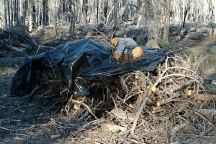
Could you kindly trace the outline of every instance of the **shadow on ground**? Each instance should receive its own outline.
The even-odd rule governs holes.
[[[79,128],[83,124],[83,120],[75,120],[75,118],[68,117],[61,115],[52,109],[48,109],[46,105],[42,105],[39,101],[33,101],[29,102],[22,99],[18,97],[14,97],[10,96],[10,89],[11,79],[14,73],[12,73],[8,75],[1,75],[0,78],[0,119],[0,144],[15,144],[13,143],[20,144],[40,144],[47,143],[45,144],[54,143],[66,139],[74,134]]]

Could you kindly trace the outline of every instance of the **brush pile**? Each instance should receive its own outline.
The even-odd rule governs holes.
[[[121,77],[121,82],[126,94],[123,99],[117,98],[116,101],[116,109],[111,112],[112,121],[119,126],[127,128],[127,131],[122,134],[126,136],[130,133],[131,135],[128,139],[133,139],[141,143],[164,143],[187,142],[196,137],[208,136],[215,128],[215,121],[216,111],[215,106],[216,96],[207,94],[203,85],[204,78],[202,72],[201,64],[204,59],[202,55],[190,56],[176,54],[167,58],[164,64],[160,65],[157,70],[153,73],[138,71],[125,75]],[[120,117],[123,113],[124,118]],[[118,139],[118,136],[113,139]]]
[[[16,88],[15,92],[22,91],[18,94],[24,98],[37,97],[51,103],[48,107],[52,107],[57,104],[62,104],[61,107],[62,112],[76,119],[85,121],[87,124],[76,133],[76,138],[75,143],[81,141],[85,143],[90,143],[98,137],[97,143],[126,143],[179,143],[177,142],[190,143],[195,138],[211,138],[211,134],[215,132],[215,121],[216,111],[215,106],[216,96],[209,94],[204,85],[204,77],[202,64],[205,58],[202,54],[196,54],[188,56],[183,54],[169,54],[160,56],[159,54],[150,56],[151,59],[159,57],[155,62],[149,62],[151,66],[147,67],[155,67],[154,71],[150,70],[143,70],[137,71],[124,69],[127,67],[132,68],[138,65],[137,63],[131,64],[130,67],[127,65],[121,65],[114,61],[111,62],[113,69],[109,70],[110,65],[102,65],[102,69],[98,72],[94,70],[96,68],[105,62],[106,59],[99,59],[102,56],[96,57],[92,57],[103,61],[91,67],[88,65],[79,65],[81,63],[85,64],[86,60],[80,61],[72,70],[82,70],[72,77],[71,67],[70,63],[71,57],[67,56],[68,60],[61,57],[56,57],[55,53],[49,53],[49,56],[46,60],[47,53],[42,54],[29,60],[18,72],[14,82],[20,79],[26,83],[23,87],[19,81],[15,83]],[[104,55],[108,62],[112,59],[111,50],[90,41],[83,40],[67,45],[74,57],[73,50],[86,42],[85,46],[89,44],[88,49],[84,47],[85,52],[91,56],[97,56],[93,52],[97,52],[95,48],[102,50],[104,49]],[[74,84],[67,89],[68,85],[64,79],[71,78],[68,80],[74,80]],[[91,89],[92,97],[84,96],[88,94],[82,92],[87,92],[85,88]],[[57,51],[63,53],[67,47],[63,47]],[[31,75],[32,81],[27,81],[26,75]],[[19,76],[19,74],[23,74],[23,78]],[[28,94],[24,95],[27,89]],[[77,94],[71,92],[81,92]],[[83,69],[81,67],[90,69]],[[28,87],[34,85],[34,87]],[[41,68],[43,66],[47,67]]]
[[[122,88],[118,88],[118,92],[109,94],[112,98],[115,106],[112,110],[108,112],[108,117],[105,119],[100,118],[84,126],[83,130],[72,141],[87,143],[141,143],[158,143],[162,144],[169,143],[191,143],[195,141],[198,142],[203,143],[209,140],[214,141],[214,137],[216,117],[216,110],[215,108],[216,96],[208,93],[205,89],[203,82],[205,78],[203,72],[202,64],[205,58],[202,54],[193,54],[189,56],[182,54],[172,54],[166,58],[166,62],[162,64],[153,72],[137,71],[121,76],[121,82]]]
[[[18,28],[14,28],[12,29],[6,29],[1,32],[0,33],[0,48],[1,52],[0,55],[3,56],[12,56],[23,55],[27,52],[28,53],[38,50],[36,49],[38,46],[35,41],[30,38],[27,33],[25,33],[22,29]]]

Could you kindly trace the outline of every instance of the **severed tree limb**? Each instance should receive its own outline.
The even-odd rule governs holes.
[[[196,100],[201,101],[213,100],[216,101],[216,95],[212,94],[200,94],[192,93],[193,94],[187,96],[191,96],[189,97],[193,98]]]
[[[17,52],[21,52],[25,51],[25,48],[19,48],[14,46],[6,45],[6,47]]]
[[[71,99],[71,101],[77,104],[83,105],[85,108],[86,106],[86,108],[91,115],[95,117],[95,119],[98,119],[95,115],[90,107],[86,104],[84,102],[73,99]]]
[[[131,129],[131,134],[134,135],[135,130],[139,119],[141,115],[147,101],[149,96],[151,95],[151,91],[150,90],[146,96],[145,95],[139,109],[137,114],[133,123],[133,125]]]
[[[195,82],[197,81],[194,80],[190,81],[179,86],[174,88],[175,89],[171,89],[171,92],[175,92],[185,88],[186,87],[194,83],[197,83]]]
[[[211,117],[215,115],[216,115],[216,109],[199,109],[198,112],[204,115]]]
[[[175,95],[167,99],[162,99],[164,100],[159,101],[156,103],[157,107],[159,107],[170,102],[174,101],[175,99],[176,98],[180,95],[176,94]]]

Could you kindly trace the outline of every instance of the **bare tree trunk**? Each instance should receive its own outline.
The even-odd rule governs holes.
[[[90,12],[88,12],[89,18],[89,20],[91,24],[96,24],[97,22],[97,0],[89,0],[88,4],[89,3],[88,11]]]
[[[49,17],[48,12],[48,0],[44,0],[42,1],[43,11],[43,15],[42,13],[43,18],[42,22],[43,26],[47,26],[49,23],[49,19],[48,15]]]
[[[75,29],[75,24],[76,20],[75,13],[75,7],[73,3],[73,0],[71,0],[69,1],[70,15],[70,27],[69,31],[70,33],[74,33]]]
[[[3,8],[4,4],[3,6],[3,1],[0,1],[0,30],[3,29],[3,24],[4,26],[3,22],[4,24],[3,17],[3,11],[4,9]]]
[[[170,18],[170,12],[171,4],[171,0],[165,0],[166,5],[165,10],[165,15],[164,26],[163,41],[167,42],[168,44],[169,40],[169,32]]]
[[[105,2],[103,1],[99,1],[98,4],[98,19],[99,23],[104,22],[105,18],[104,12]]]
[[[114,4],[113,15],[113,27],[115,28],[117,26],[118,22],[118,0],[114,0]]]
[[[7,26],[7,5],[6,0],[2,1],[2,7],[1,5],[2,13],[2,18],[3,24],[3,28],[6,28]]]
[[[35,16],[34,11],[35,13],[35,7],[34,0],[30,0],[29,3],[30,3],[29,10],[29,31],[31,32],[32,31],[35,20]]]
[[[25,21],[27,17],[28,5],[28,0],[25,0],[23,4],[22,14],[21,23],[23,26],[27,26],[26,25]]]
[[[11,27],[12,26],[11,19],[11,12],[10,7],[11,5],[9,0],[7,2],[7,10],[8,14],[7,12],[8,18],[7,17],[8,21],[8,27]]]
[[[106,20],[108,13],[108,0],[104,0],[104,14],[105,20]]]
[[[144,10],[145,12],[144,7],[144,3],[142,3],[142,4],[139,8],[138,17],[137,24],[137,28],[140,28],[140,26],[142,22],[143,18],[145,14]],[[147,21],[146,20],[146,22],[147,22]]]
[[[128,22],[129,17],[128,4],[128,0],[122,0],[122,4],[121,13],[122,11],[121,16],[122,20],[126,22],[127,20]]]
[[[19,26],[19,1],[18,0],[14,0],[14,7],[13,12],[14,16],[13,20],[14,18],[14,24],[15,26]]]
[[[185,26],[186,20],[188,13],[190,10],[190,1],[188,1],[188,3],[187,7],[184,12],[183,22],[182,25],[184,29]]]

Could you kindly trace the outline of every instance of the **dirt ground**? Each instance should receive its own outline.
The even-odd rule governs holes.
[[[107,143],[109,143],[108,137],[116,138],[112,134],[108,134],[104,132],[94,124],[103,123],[107,119],[102,118],[89,123],[83,119],[77,119],[73,117],[64,116],[55,111],[51,106],[42,105],[37,101],[28,101],[24,99],[18,97],[14,97],[10,96],[10,91],[11,79],[17,68],[16,62],[10,62],[10,60],[1,58],[0,61],[0,128],[0,144],[40,144],[47,143],[45,144],[54,143],[60,144],[69,143],[83,143],[87,140],[91,143],[96,144],[101,143],[105,143],[105,138]],[[195,52],[199,49],[200,50],[204,50],[208,55],[208,62],[204,67],[206,70],[206,83],[207,87],[216,93],[216,50],[216,38],[207,38],[201,41],[184,40],[178,43],[178,47],[182,47],[184,49],[188,49],[189,52]],[[216,143],[216,131],[213,138],[204,138],[211,143]],[[138,143],[134,140],[122,138],[122,142],[128,141],[128,143]],[[195,137],[193,143],[202,143],[205,141],[196,141]],[[110,142],[112,141],[110,138]]]

